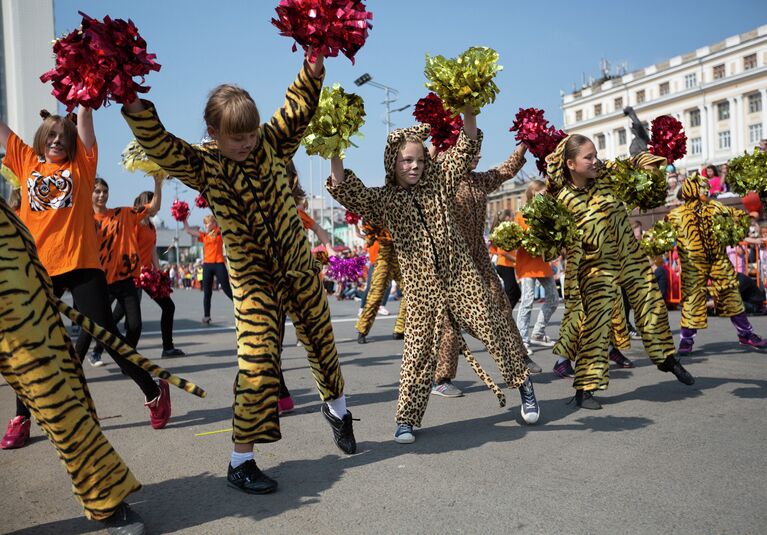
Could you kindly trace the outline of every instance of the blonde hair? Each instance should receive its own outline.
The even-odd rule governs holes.
[[[545,182],[536,179],[531,181],[525,192],[526,202],[529,203],[537,193],[541,191],[546,188]]]
[[[203,217],[203,223],[207,225],[208,223],[212,221],[213,223],[217,225],[217,222],[215,216],[212,214],[208,214]]]
[[[46,111],[42,109],[41,114],[43,121],[36,131],[33,142],[33,151],[41,158],[45,158],[46,147],[49,135],[56,125],[62,125],[63,131],[62,142],[68,161],[74,161],[76,152],[77,140],[78,133],[76,125],[70,120],[58,115],[51,115]]]
[[[208,98],[204,112],[204,119],[207,125],[216,129],[220,134],[227,135],[245,134],[257,131],[260,125],[260,116],[255,103],[247,91],[234,85],[222,84],[212,90]]]

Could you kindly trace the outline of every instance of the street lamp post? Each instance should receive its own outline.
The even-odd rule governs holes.
[[[371,74],[365,73],[354,81],[355,85],[360,86],[367,84],[385,91],[386,98],[382,103],[386,106],[386,113],[385,122],[387,129],[387,137],[393,125],[391,119],[391,113],[402,111],[410,107],[409,104],[393,110],[391,108],[391,104],[396,101],[399,94],[397,90],[389,86],[373,81]]]

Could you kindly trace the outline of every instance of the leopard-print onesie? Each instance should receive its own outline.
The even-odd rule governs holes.
[[[508,323],[515,342],[521,347],[522,341],[512,315],[512,308],[490,259],[484,238],[485,219],[488,194],[496,190],[506,181],[513,178],[525,163],[525,158],[514,153],[498,167],[485,172],[471,172],[459,183],[453,208],[460,230],[469,249],[469,253],[490,293],[492,299],[498,304]],[[460,332],[447,320],[444,327],[444,333],[439,349],[435,379],[437,383],[454,379],[456,375],[459,354],[461,347]]]
[[[345,179],[335,186],[328,180],[328,190],[338,202],[371,222],[388,228],[392,234],[399,260],[408,300],[408,320],[405,336],[396,422],[420,427],[427,405],[436,366],[436,356],[444,324],[447,318],[476,335],[486,346],[496,362],[509,388],[517,388],[526,380],[528,373],[518,346],[514,341],[509,323],[488,290],[469,252],[451,209],[459,183],[465,176],[471,161],[479,151],[482,139],[471,140],[462,132],[454,149],[440,162],[433,162],[424,148],[425,166],[422,177],[414,186],[405,188],[397,184],[395,176],[396,158],[402,143],[414,139],[425,140],[429,134],[429,125],[421,125],[408,129],[396,130],[390,134],[385,152],[386,184],[382,187],[368,188],[349,170],[345,170]],[[505,396],[465,349],[467,359],[483,380],[497,395],[501,406],[505,405]]]

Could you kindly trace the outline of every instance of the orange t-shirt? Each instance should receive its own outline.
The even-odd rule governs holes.
[[[95,180],[98,156],[97,145],[88,154],[78,137],[74,161],[60,164],[51,164],[39,161],[37,154],[12,132],[8,139],[7,152],[4,161],[5,165],[19,177],[21,197],[20,217],[34,238],[40,260],[50,276],[60,275],[76,269],[102,269],[99,259],[99,244],[93,220],[92,194]]]
[[[491,245],[489,249],[489,255],[497,255],[497,261],[495,265],[505,267],[515,267],[516,263],[514,258],[515,256],[515,251],[506,251]],[[511,260],[502,254],[503,252],[510,253],[513,257]]]
[[[540,278],[553,276],[553,270],[550,263],[544,261],[542,257],[530,255],[524,248],[520,247],[517,251],[516,262],[516,276],[519,278]],[[515,220],[523,230],[529,228],[520,211],[515,214]]]
[[[302,209],[298,207],[298,213],[302,223],[305,230],[309,230],[314,227],[315,221],[309,214]]]
[[[373,244],[368,247],[367,251],[369,256],[370,264],[374,264],[377,259],[380,246],[379,242],[377,239]]]
[[[223,251],[223,240],[220,229],[216,229],[213,233],[203,232],[199,232],[199,241],[203,243],[204,263],[224,263],[225,261]]]
[[[146,206],[139,208],[121,207],[106,210],[103,214],[95,213],[96,228],[100,241],[99,258],[106,274],[107,285],[130,278],[137,277],[140,273],[139,249],[137,236],[139,223],[146,215]]]
[[[153,267],[153,253],[156,246],[157,235],[156,230],[153,225],[149,225],[139,224],[137,228],[137,234],[139,261],[139,267]]]

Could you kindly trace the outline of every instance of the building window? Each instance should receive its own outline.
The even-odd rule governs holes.
[[[614,110],[617,111],[622,111],[623,109],[623,99],[622,97],[618,97],[614,99]]]
[[[696,73],[693,73],[685,75],[685,89],[690,89],[694,88],[697,84],[697,75]]]
[[[719,145],[719,149],[722,150],[730,149],[731,143],[730,131],[729,130],[718,133]]]
[[[713,79],[716,80],[721,79],[725,77],[725,66],[724,64],[720,64],[713,67]]]
[[[575,121],[581,121],[583,118],[583,114],[582,110],[576,110],[575,113]]]
[[[624,129],[617,130],[618,145],[621,146],[626,145],[627,141],[627,137],[626,130]]]
[[[698,137],[689,139],[689,149],[691,155],[700,155],[702,152],[702,138]]]
[[[646,95],[645,90],[640,90],[636,92],[636,104],[640,104],[645,102]]]
[[[757,57],[756,53],[753,53],[743,58],[744,64],[744,70],[749,70],[757,67]]]
[[[701,124],[701,114],[699,109],[693,109],[688,112],[689,127],[699,127]]]
[[[670,91],[670,83],[668,82],[664,82],[659,85],[659,95],[661,96],[668,95]]]
[[[755,124],[749,125],[749,145],[757,145],[762,138],[762,123]]]
[[[604,150],[606,147],[606,142],[605,135],[603,134],[598,134],[595,136],[597,143],[597,149],[600,150]]]
[[[762,102],[761,93],[755,93],[748,96],[748,113],[754,113],[762,111]]]
[[[717,113],[719,121],[726,120],[730,118],[730,107],[728,101],[724,101],[717,104]]]
[[[600,104],[595,104],[594,107],[594,116],[596,117],[601,115],[602,113],[602,105]]]

